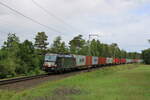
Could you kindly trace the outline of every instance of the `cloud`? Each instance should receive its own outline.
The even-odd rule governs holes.
[[[115,42],[119,44],[121,48],[130,51],[139,51],[149,47],[147,40],[147,36],[143,35],[143,33],[150,33],[149,27],[150,23],[149,19],[150,17],[150,6],[149,8],[150,1],[148,0],[91,0],[34,0],[41,5],[46,9],[62,19],[69,24],[69,26],[55,19],[54,17],[50,16],[38,7],[30,0],[3,0],[0,2],[6,2],[6,4],[16,9],[26,15],[38,21],[43,24],[54,28],[62,32],[61,33],[57,33],[43,27],[19,15],[0,5],[0,35],[3,37],[0,37],[0,46],[7,37],[7,33],[11,32],[15,32],[19,36],[22,41],[28,39],[33,41],[37,31],[45,31],[49,37],[49,42],[51,43],[55,37],[59,35],[67,42],[79,33],[82,33],[84,36],[84,38],[87,38],[89,33],[100,33],[101,35],[100,40],[103,42],[111,44],[111,43]]]

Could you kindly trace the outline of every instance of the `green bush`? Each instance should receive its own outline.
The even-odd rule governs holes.
[[[150,64],[150,49],[145,49],[147,50],[143,50],[142,53],[143,59],[146,64]]]

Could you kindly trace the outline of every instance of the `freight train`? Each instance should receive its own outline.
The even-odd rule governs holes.
[[[47,54],[46,53],[44,62],[43,66],[43,70],[47,72],[60,72],[73,70],[80,69],[96,67],[100,66],[111,65],[125,64],[134,63],[140,63],[143,61],[140,59],[134,59],[120,58],[116,58],[104,57],[88,56],[79,55],[67,54]]]

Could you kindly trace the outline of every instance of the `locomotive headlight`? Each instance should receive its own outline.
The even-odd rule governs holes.
[[[55,67],[56,66],[55,62],[45,62],[44,66],[47,67]]]

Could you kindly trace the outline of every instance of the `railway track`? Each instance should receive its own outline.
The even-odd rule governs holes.
[[[55,73],[50,73],[48,74],[44,74],[33,76],[24,77],[18,78],[8,79],[4,80],[0,80],[0,86],[1,86],[14,83],[26,81],[36,79],[47,77],[53,75],[51,76],[56,75],[56,73],[54,74]],[[101,68],[105,66],[101,66],[101,67],[92,68],[88,69],[89,68],[77,70],[69,72],[66,72],[68,73],[75,72],[88,71]],[[59,74],[60,76],[64,74],[65,74],[64,72],[63,74]]]
[[[18,82],[29,80],[40,78],[47,77],[49,75],[47,74],[40,74],[42,75],[30,76],[26,77],[16,78],[4,80],[0,80],[0,85],[5,85]]]
[[[106,65],[108,66],[102,66],[96,67],[89,69],[83,69],[71,71],[63,73],[52,73],[35,76],[27,77],[18,78],[6,80],[0,80],[0,89],[9,90],[21,91],[25,89],[32,88],[45,82],[58,80],[68,77],[75,75],[79,75],[77,74],[81,73],[94,71],[98,69],[102,69],[104,67],[112,67],[110,66]]]
[[[47,73],[49,74],[44,74],[33,76],[24,77],[16,78],[8,79],[4,80],[0,80],[0,86],[6,85],[14,83],[26,81],[36,79],[47,77],[53,75],[51,76],[56,75],[58,74],[54,73]],[[67,73],[75,72],[79,72],[85,70],[89,70],[87,69],[79,69],[81,70],[77,70],[68,72]],[[60,76],[66,73],[60,73],[57,75],[61,75]]]
[[[24,81],[32,80],[32,79],[39,79],[39,78],[44,78],[44,77],[47,77],[51,75],[56,75],[56,73],[42,74],[41,75],[36,75],[36,76],[28,76],[29,77],[13,78],[13,79],[0,80],[0,86],[7,85],[7,84],[17,83],[17,82],[23,82]],[[81,71],[89,71],[93,69],[96,69],[101,67],[96,67],[96,68],[90,68],[90,69],[86,68],[85,69],[73,70],[66,73],[71,73],[71,72],[81,72]],[[62,73],[57,75],[62,75],[65,74],[65,73]],[[101,66],[102,67],[102,66]]]

